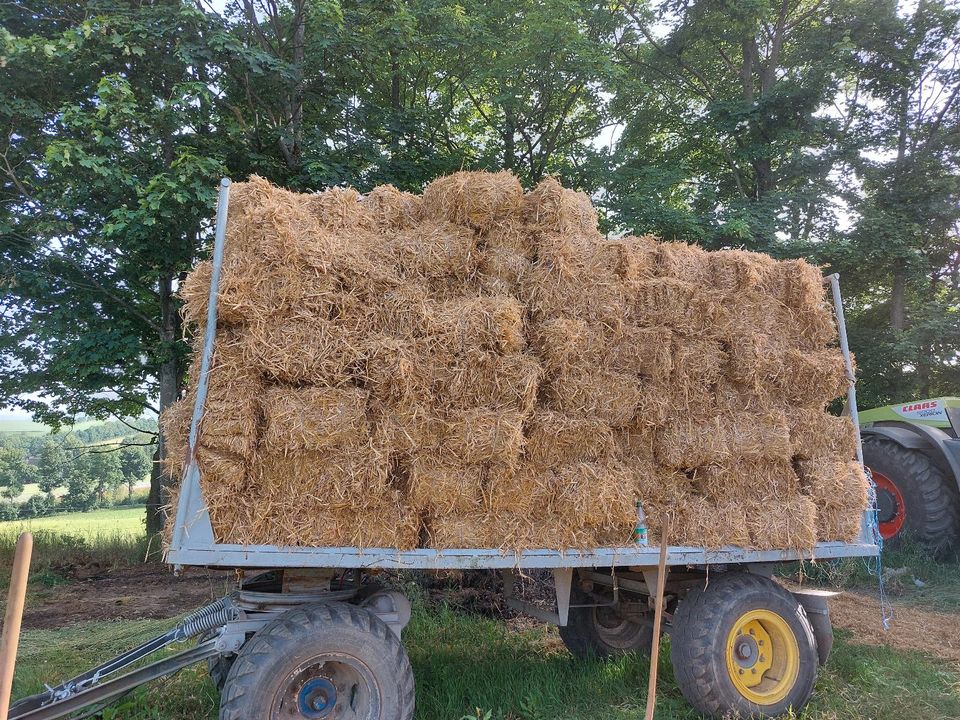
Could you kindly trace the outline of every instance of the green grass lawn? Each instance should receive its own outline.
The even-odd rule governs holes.
[[[110,508],[86,512],[68,513],[39,518],[0,522],[0,535],[16,535],[23,531],[52,531],[77,536],[81,536],[89,540],[93,540],[101,536],[114,536],[137,537],[145,533],[145,510],[141,505],[121,508]]]
[[[461,720],[465,717],[494,720],[634,720],[643,717],[648,668],[647,660],[635,655],[609,661],[575,661],[559,644],[555,630],[541,627],[521,632],[510,631],[504,624],[443,608],[426,611],[420,604],[404,637],[417,679],[417,719],[422,720]],[[841,634],[828,666],[821,670],[813,701],[799,717],[814,720],[868,718],[878,720],[943,720],[960,717],[960,669],[917,654],[856,645]],[[26,631],[23,636],[16,677],[15,696],[39,690],[44,682],[55,682],[166,628],[164,621],[124,622],[89,624],[51,631]],[[201,666],[132,694],[103,718],[211,720],[217,717],[217,694]],[[676,689],[667,646],[661,655],[657,718],[691,719],[697,717]]]

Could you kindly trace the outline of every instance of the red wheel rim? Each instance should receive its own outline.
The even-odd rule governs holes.
[[[900,533],[905,521],[905,502],[902,494],[894,482],[885,475],[871,468],[871,472],[877,492],[877,501],[879,520],[879,531],[882,538],[886,540],[894,537]]]

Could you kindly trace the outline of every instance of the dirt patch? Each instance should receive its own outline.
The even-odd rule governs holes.
[[[830,601],[831,616],[834,627],[852,631],[855,642],[886,646],[901,650],[912,650],[926,653],[954,662],[960,662],[960,614],[942,613],[900,604],[890,604],[891,616],[888,632],[883,629],[878,598],[852,592],[846,592]],[[929,638],[936,638],[936,642],[931,643]]]
[[[234,586],[235,573],[203,570],[188,571],[179,577],[174,576],[169,567],[160,563],[106,570],[96,576],[49,589],[31,588],[23,621],[23,629],[53,629],[90,621],[161,619],[177,616],[225,594]]]

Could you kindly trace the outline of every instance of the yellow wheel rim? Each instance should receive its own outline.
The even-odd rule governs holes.
[[[759,609],[747,612],[738,618],[731,629],[726,642],[726,666],[733,685],[744,698],[757,705],[773,705],[785,699],[798,678],[800,657],[798,642],[788,623],[780,615],[768,610]]]

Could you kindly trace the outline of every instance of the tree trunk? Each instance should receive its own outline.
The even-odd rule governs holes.
[[[905,328],[905,293],[906,275],[903,267],[897,267],[894,271],[890,307],[890,323],[893,330],[897,332],[902,332]]]
[[[179,392],[179,367],[174,348],[179,327],[179,319],[173,294],[173,275],[160,278],[161,322],[161,341],[168,353],[167,359],[161,364],[158,371],[159,391],[159,406],[161,413],[177,401]],[[147,506],[147,534],[151,535],[161,531],[164,525],[164,516],[162,509],[169,497],[169,487],[172,482],[177,482],[180,478],[171,478],[164,472],[162,462],[167,456],[162,426],[150,479],[150,491]]]

